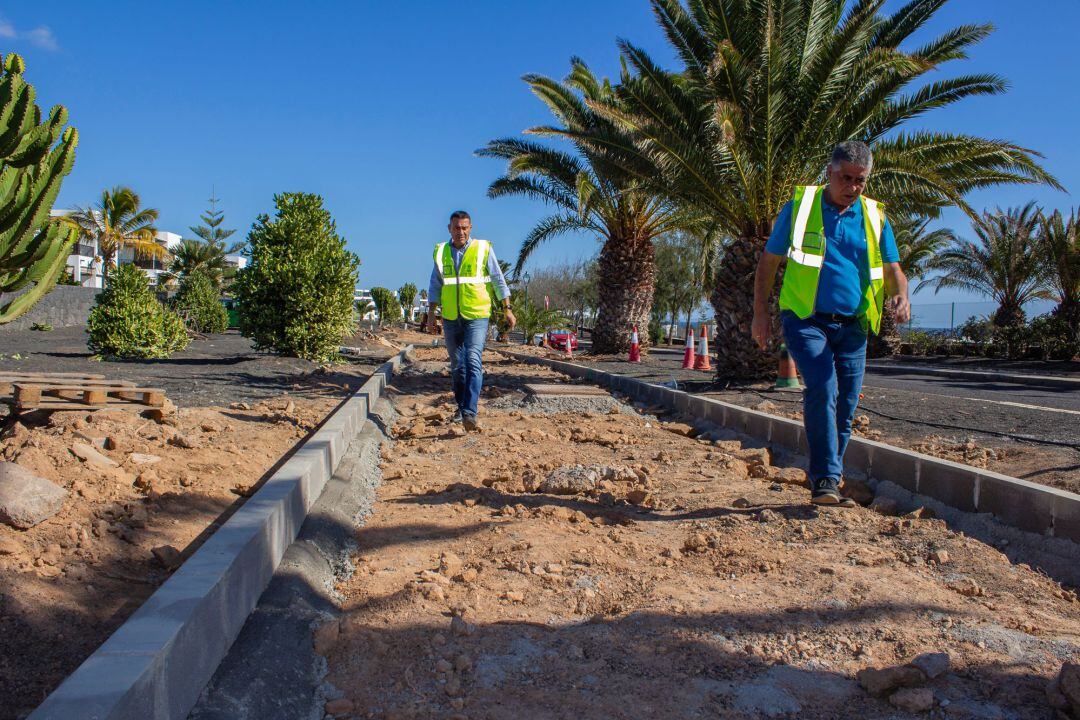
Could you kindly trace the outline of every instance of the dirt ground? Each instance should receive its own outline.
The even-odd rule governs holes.
[[[1010,407],[988,403],[981,406],[958,402],[955,398],[880,386],[882,378],[871,378],[865,387],[854,431],[856,435],[1076,493],[1080,493],[1080,437],[1074,415],[1053,415],[1018,406]],[[679,370],[671,357],[656,355],[640,364],[629,364],[622,358],[577,353],[574,361],[653,382],[677,381],[680,388],[738,405],[798,420],[802,420],[802,397],[800,392],[774,392],[770,383],[720,389],[709,372]],[[1027,442],[973,430],[958,430],[954,427],[988,427],[1001,432],[1053,440],[1078,447]],[[564,359],[561,353],[534,347],[515,345],[508,349]],[[1055,367],[1066,367],[1067,363],[1057,363]]]
[[[467,435],[447,422],[452,406],[441,353],[424,349],[393,383],[396,440],[384,449],[383,482],[374,514],[358,533],[357,572],[340,586],[343,615],[316,630],[314,647],[328,658],[329,680],[339,691],[326,706],[328,716],[340,718],[760,718],[907,717],[899,708],[933,707],[933,718],[1045,718],[1051,716],[1044,687],[1065,660],[1080,657],[1080,606],[1073,591],[926,516],[895,517],[864,508],[819,510],[808,504],[803,474],[764,449],[720,433],[710,439],[683,423],[612,403],[587,413],[569,403],[522,404],[522,382],[566,382],[552,371],[489,357],[480,433]],[[899,666],[924,653],[948,653],[948,671],[896,670],[870,694],[859,681],[859,670]],[[889,687],[899,676],[916,686],[902,691]]]
[[[209,338],[173,363],[94,363],[66,358],[61,366],[44,346],[17,359],[0,362],[1,367],[32,371],[83,370],[87,367],[167,386],[169,399],[182,407],[160,423],[132,411],[113,410],[34,413],[0,422],[0,459],[13,462],[69,490],[69,496],[59,514],[24,532],[0,524],[0,719],[23,717],[118,627],[245,500],[299,442],[349,393],[367,378],[374,363],[383,361],[417,334],[397,332],[381,338],[364,332],[343,342],[362,352],[352,363],[322,369],[305,361],[255,353],[239,335]],[[100,454],[80,460],[85,445]]]

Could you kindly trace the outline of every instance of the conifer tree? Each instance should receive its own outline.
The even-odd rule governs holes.
[[[217,209],[217,204],[219,200],[216,196],[216,192],[212,191],[210,200],[210,207],[200,218],[204,225],[189,227],[200,239],[210,245],[218,246],[224,249],[225,241],[235,233],[235,229],[228,229],[220,227],[224,221],[224,212]],[[231,253],[237,252],[241,243],[238,243],[224,252]]]

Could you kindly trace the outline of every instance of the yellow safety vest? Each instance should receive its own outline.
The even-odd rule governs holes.
[[[440,273],[443,282],[440,300],[442,307],[442,317],[447,320],[455,320],[459,318],[469,320],[491,317],[491,300],[488,288],[491,278],[487,272],[488,257],[491,245],[487,240],[472,239],[465,250],[458,268],[454,266],[451,242],[437,244],[434,254],[434,262]]]
[[[781,309],[788,309],[804,320],[815,312],[816,298],[821,269],[826,251],[826,243],[821,208],[824,186],[798,186],[795,190],[792,208],[791,239],[779,302]],[[880,248],[880,239],[884,221],[883,205],[874,200],[860,195],[866,234],[869,283],[856,312],[865,328],[879,333],[884,303],[884,274]]]

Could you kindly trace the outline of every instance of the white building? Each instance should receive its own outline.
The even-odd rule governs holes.
[[[369,321],[373,321],[377,318],[376,305],[369,289],[354,288],[354,306],[360,320]]]
[[[67,268],[75,281],[86,287],[102,288],[102,261],[97,242],[80,239],[67,259]],[[113,265],[134,264],[145,272],[152,285],[157,285],[160,274],[167,269],[169,260],[155,257],[137,257],[132,247],[123,247],[117,252]],[[179,245],[182,239],[179,234],[166,231],[156,231],[154,240],[170,252]],[[248,258],[239,254],[226,254],[225,259],[226,265],[235,269],[241,269],[247,266]],[[71,210],[53,210],[50,214],[54,217],[70,214]]]

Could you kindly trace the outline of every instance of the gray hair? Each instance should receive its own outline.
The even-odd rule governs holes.
[[[844,161],[860,167],[871,169],[873,164],[872,152],[865,142],[850,140],[839,143],[834,149],[831,156],[830,165],[834,168],[838,168]]]

